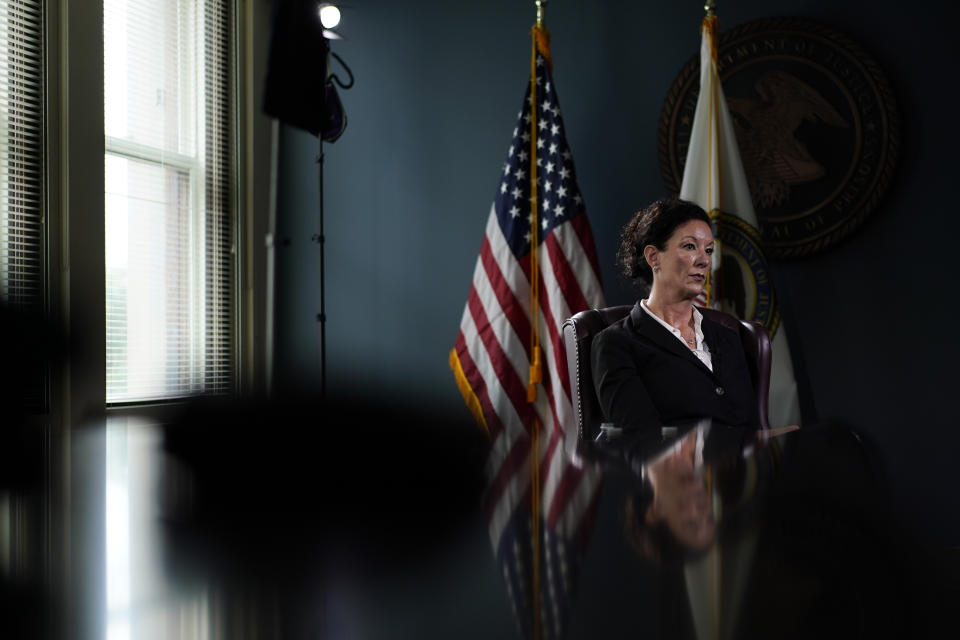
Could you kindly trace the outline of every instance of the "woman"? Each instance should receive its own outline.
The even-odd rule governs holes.
[[[702,458],[696,453],[703,450],[704,429],[694,428],[644,465],[643,481],[638,491],[634,492],[626,501],[624,522],[628,539],[635,548],[645,556],[655,561],[671,564],[707,548],[713,541],[716,526],[712,501]]]
[[[606,419],[628,435],[640,431],[652,431],[684,420],[710,418],[725,425],[758,428],[760,424],[757,402],[739,336],[733,331],[704,317],[692,302],[705,288],[715,245],[708,216],[697,204],[674,199],[658,201],[635,214],[622,233],[619,257],[626,275],[637,283],[649,285],[649,297],[638,301],[628,316],[599,333],[592,342],[591,362],[596,391]]]

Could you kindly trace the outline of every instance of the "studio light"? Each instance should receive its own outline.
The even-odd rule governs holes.
[[[321,23],[325,29],[333,29],[340,23],[341,15],[339,8],[333,4],[325,3],[321,3],[319,7],[319,14]]]

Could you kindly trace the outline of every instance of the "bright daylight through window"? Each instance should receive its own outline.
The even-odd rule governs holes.
[[[105,212],[107,403],[181,397],[203,392],[228,392],[234,387],[234,239],[233,138],[232,3],[212,0],[104,0]]]

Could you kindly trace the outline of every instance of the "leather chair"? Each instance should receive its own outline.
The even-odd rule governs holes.
[[[575,460],[580,457],[594,458],[593,443],[604,420],[602,410],[595,392],[590,363],[590,350],[593,337],[604,328],[628,315],[634,305],[625,305],[596,309],[589,309],[578,313],[565,321],[562,327],[575,420],[565,425],[565,445],[568,456]],[[742,321],[729,314],[709,309],[702,309],[705,316],[738,332],[742,342],[758,401],[759,414],[762,427],[769,428],[768,415],[768,401],[772,351],[770,336],[762,324],[751,321]]]

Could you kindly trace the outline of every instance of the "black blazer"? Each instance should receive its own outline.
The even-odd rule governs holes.
[[[648,430],[694,418],[710,417],[728,425],[760,428],[758,407],[748,367],[739,337],[734,331],[704,317],[701,326],[712,360],[713,372],[672,334],[640,307],[639,301],[627,316],[597,334],[591,344],[591,362],[594,384],[606,420],[625,430]]]

